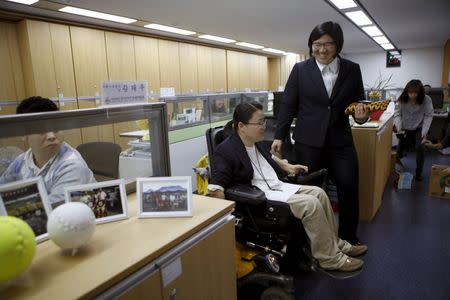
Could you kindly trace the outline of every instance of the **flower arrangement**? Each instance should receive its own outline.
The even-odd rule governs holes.
[[[384,79],[381,73],[379,73],[379,75],[375,81],[374,85],[368,88],[370,89],[370,90],[368,94],[369,100],[374,101],[376,101],[381,100],[382,94],[382,90],[392,86],[390,82],[392,78],[393,74],[389,75],[389,77],[385,78]]]

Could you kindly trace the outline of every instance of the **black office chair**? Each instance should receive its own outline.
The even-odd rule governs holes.
[[[81,144],[76,148],[79,152],[93,173],[97,181],[103,181],[115,179],[119,178],[119,160],[120,154],[122,150],[119,145],[111,142],[90,142]]]

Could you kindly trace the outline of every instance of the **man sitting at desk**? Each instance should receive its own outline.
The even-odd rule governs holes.
[[[44,182],[49,198],[50,203],[53,209],[64,202],[64,187],[76,185],[96,182],[93,174],[79,153],[79,152],[63,141],[63,132],[59,131],[52,131],[44,133],[32,134],[28,135],[23,138],[25,142],[30,148],[24,153],[18,156],[9,166],[0,178],[0,184],[41,176]],[[57,111],[58,109],[55,103],[48,99],[36,96],[28,98],[22,101],[18,106],[16,110],[17,114]]]

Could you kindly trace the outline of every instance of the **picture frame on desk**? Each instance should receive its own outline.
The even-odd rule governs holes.
[[[47,226],[48,217],[52,211],[52,208],[49,202],[47,192],[43,181],[41,177],[32,178],[0,185],[0,215],[4,215],[13,216],[21,219],[27,223],[32,229],[36,237],[36,242],[40,242],[48,239]]]
[[[174,177],[161,177],[137,178],[136,182],[137,186],[137,214],[139,218],[166,217],[192,217],[192,193],[191,176],[176,176]]]
[[[66,202],[79,202],[84,203],[90,207],[96,218],[96,224],[99,224],[127,219],[128,215],[127,199],[125,186],[125,182],[122,178],[118,180],[114,180],[68,187],[65,188],[65,198]]]

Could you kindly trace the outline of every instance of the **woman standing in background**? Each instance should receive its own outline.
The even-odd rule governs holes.
[[[394,115],[394,130],[397,134],[399,141],[397,152],[399,160],[404,156],[408,146],[414,144],[416,155],[416,175],[415,180],[422,181],[422,173],[424,161],[424,154],[426,139],[433,117],[433,106],[431,98],[425,94],[424,87],[420,80],[414,79],[407,83],[402,93],[398,99]]]

